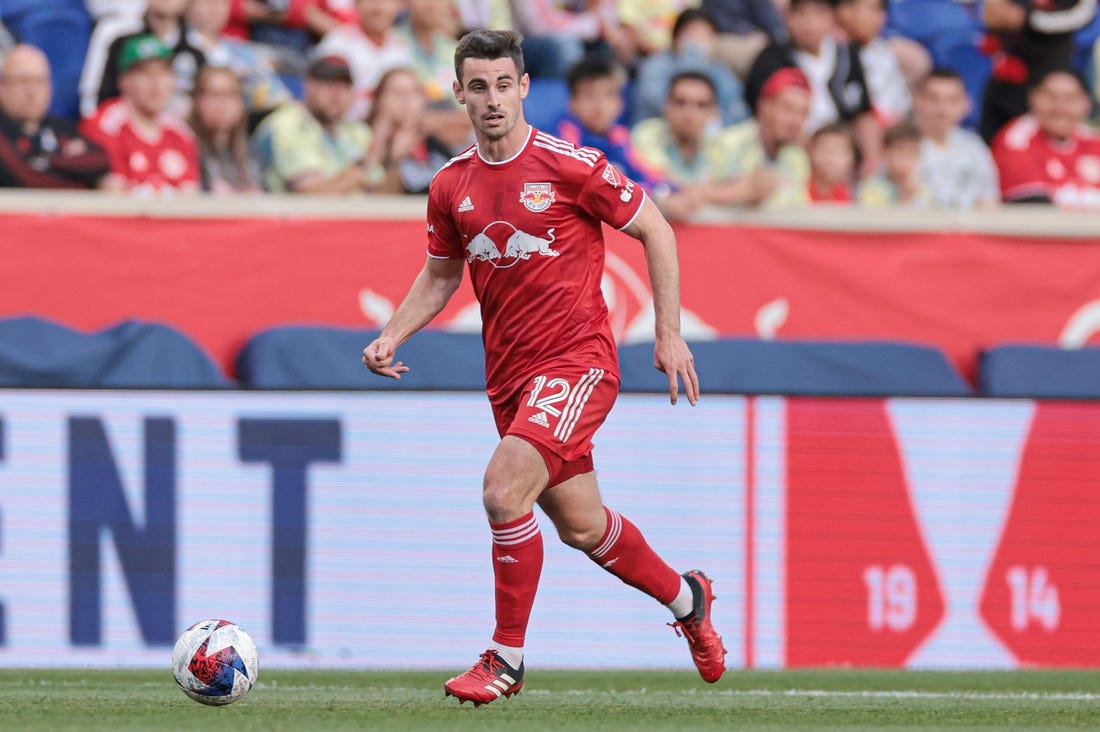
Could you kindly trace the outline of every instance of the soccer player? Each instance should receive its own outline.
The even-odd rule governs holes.
[[[523,645],[543,561],[543,539],[532,508],[538,502],[565,543],[584,552],[601,567],[669,607],[704,681],[716,682],[724,672],[725,649],[711,622],[712,581],[698,569],[680,575],[656,554],[633,523],[602,504],[594,472],[591,438],[614,404],[618,388],[617,354],[600,285],[604,258],[603,221],[643,242],[654,298],[656,325],[654,364],[668,376],[670,402],[677,403],[680,381],[691,405],[700,397],[692,355],[680,333],[679,273],[673,232],[644,191],[614,168],[599,151],[574,146],[529,126],[523,117],[522,102],[530,89],[517,32],[477,30],[463,37],[456,50],[454,93],[473,123],[477,142],[441,169],[430,186],[427,219],[429,257],[406,296],[377,339],[364,349],[363,362],[376,374],[398,379],[410,369],[394,357],[397,348],[441,311],[459,285],[467,263],[481,310],[486,351],[487,391],[501,438],[483,477],[483,502],[491,529],[497,623],[491,644],[469,671],[445,682],[445,693],[480,705],[519,692],[524,684]]]

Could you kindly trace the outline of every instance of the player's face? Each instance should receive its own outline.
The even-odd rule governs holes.
[[[478,137],[491,141],[500,140],[515,128],[522,116],[522,101],[528,94],[529,80],[527,73],[518,78],[518,71],[511,57],[496,59],[463,59],[461,80],[456,80],[454,89],[457,100],[465,106]]]
[[[811,101],[811,93],[807,90],[795,87],[789,87],[771,97],[761,100],[758,106],[758,117],[760,126],[766,136],[777,145],[796,144],[802,140],[804,127],[808,118]]]
[[[1078,125],[1085,121],[1089,108],[1089,100],[1074,77],[1065,73],[1055,73],[1047,76],[1044,80],[1029,96],[1029,106],[1041,129],[1048,134],[1059,139],[1066,139],[1072,136]]]
[[[174,77],[172,68],[168,61],[161,60],[150,60],[137,63],[120,78],[120,90],[138,112],[149,117],[154,117],[166,111],[174,90]]]
[[[679,139],[692,140],[700,140],[707,126],[717,115],[717,105],[714,93],[706,83],[696,79],[682,79],[670,89],[665,106],[665,114],[671,133]]]
[[[964,86],[959,79],[931,78],[926,80],[916,95],[914,101],[917,123],[925,134],[939,137],[959,124],[969,111],[969,100]]]
[[[353,86],[347,82],[323,80],[307,78],[304,87],[304,100],[307,107],[313,115],[325,125],[331,125],[345,116],[353,103],[355,94]]]

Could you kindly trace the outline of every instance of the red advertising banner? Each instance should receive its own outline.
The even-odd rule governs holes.
[[[874,234],[701,225],[678,227],[686,334],[690,339],[727,335],[772,338],[880,339],[906,340],[940,347],[970,376],[981,348],[1007,342],[1059,343],[1071,347],[1094,341],[1100,328],[1100,248],[1084,240],[1033,239],[945,232]],[[98,329],[128,317],[166,322],[186,332],[229,370],[240,347],[253,333],[273,326],[304,323],[373,328],[386,320],[423,263],[425,243],[422,221],[398,220],[134,218],[3,214],[4,256],[0,261],[0,315],[38,314],[80,329]],[[643,340],[651,337],[650,294],[641,244],[611,231],[604,287],[621,340]],[[476,329],[478,317],[471,290],[465,284],[434,324],[444,328]]]

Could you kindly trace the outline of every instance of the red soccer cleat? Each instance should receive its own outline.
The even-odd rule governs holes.
[[[471,700],[476,707],[494,701],[502,695],[507,698],[522,691],[524,668],[522,661],[518,669],[513,669],[492,650],[488,650],[481,654],[479,661],[468,671],[447,681],[444,685],[445,695],[457,697],[461,704]]]
[[[693,592],[693,609],[690,614],[669,624],[675,629],[677,634],[687,638],[692,657],[702,679],[710,684],[719,680],[725,671],[725,659],[726,651],[721,638],[714,629],[710,619],[711,605],[715,598],[712,591],[712,581],[700,570],[691,570],[683,575]]]

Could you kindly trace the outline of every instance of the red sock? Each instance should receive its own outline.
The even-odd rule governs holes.
[[[542,568],[544,552],[542,536],[533,511],[524,516],[506,523],[490,524],[493,539],[492,552],[495,580],[496,624],[493,640],[504,645],[522,647]]]
[[[638,528],[626,518],[606,507],[607,527],[604,537],[588,555],[592,560],[627,584],[638,589],[655,598],[662,604],[667,605],[675,599],[680,589],[681,576],[665,562],[648,544]]]

